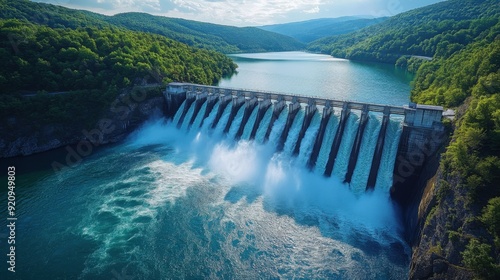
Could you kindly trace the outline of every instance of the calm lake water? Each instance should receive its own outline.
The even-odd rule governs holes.
[[[220,82],[219,86],[282,92],[325,97],[340,100],[349,100],[402,106],[409,103],[410,82],[413,76],[391,65],[375,63],[359,63],[324,55],[301,52],[279,52],[277,53],[238,54],[229,56],[239,65],[237,74]]]
[[[403,279],[407,277],[410,249],[402,239],[397,210],[389,199],[390,180],[383,181],[374,193],[355,193],[337,177],[324,178],[321,172],[306,170],[302,158],[275,152],[274,142],[235,140],[220,131],[224,127],[191,129],[184,125],[179,129],[164,119],[157,119],[149,122],[122,143],[95,151],[74,167],[55,173],[50,166],[54,159],[63,162],[67,154],[64,149],[30,157],[0,160],[0,198],[0,279],[293,279]],[[232,56],[240,66],[238,74],[221,82],[221,86],[258,89],[398,105],[408,103],[410,77],[388,65],[354,63],[325,56],[298,52],[240,55]],[[7,166],[16,166],[16,274],[8,272],[7,187]],[[375,131],[381,121],[372,116],[367,130]],[[387,135],[398,135],[399,122],[393,121]],[[357,117],[353,114],[347,131],[355,129]],[[309,140],[314,139],[314,134],[306,134]],[[318,128],[319,115],[313,121]],[[272,137],[278,135],[273,126]],[[390,175],[390,165],[384,169]],[[281,116],[276,125],[284,122]]]

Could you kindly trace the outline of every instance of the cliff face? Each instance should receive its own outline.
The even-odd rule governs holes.
[[[484,191],[478,195],[473,195],[470,188],[466,187],[469,177],[465,174],[458,172],[449,172],[446,161],[438,156],[429,162],[427,174],[422,174],[421,179],[414,187],[422,191],[407,205],[414,211],[407,211],[404,219],[410,243],[413,251],[410,267],[409,279],[498,279],[498,266],[494,264],[500,253],[491,245],[495,244],[494,238],[481,219],[483,208],[487,201],[493,194]],[[459,119],[465,114],[469,107],[467,103],[456,109]],[[487,247],[470,249],[475,240]],[[472,252],[472,256],[464,257],[467,251]],[[455,131],[455,137],[447,149],[457,140]]]
[[[461,253],[465,250],[469,236],[484,236],[488,234],[481,226],[479,222],[473,219],[475,211],[465,206],[465,194],[458,188],[459,178],[444,178],[440,170],[427,184],[421,201],[418,208],[418,228],[419,234],[414,242],[409,278],[414,279],[472,279],[474,276],[472,272],[464,267]]]
[[[0,158],[19,156],[42,152],[68,145],[78,145],[81,149],[86,151],[90,148],[109,143],[113,143],[122,140],[144,122],[154,115],[161,116],[165,106],[165,101],[163,97],[151,96],[144,92],[135,93],[129,92],[121,93],[105,112],[98,119],[94,126],[88,127],[84,127],[79,123],[73,122],[45,124],[28,123],[24,120],[14,117],[9,118],[3,125],[0,125]]]

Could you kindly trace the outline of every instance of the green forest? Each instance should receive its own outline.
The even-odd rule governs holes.
[[[48,26],[52,28],[85,28],[90,27],[101,28],[105,27],[112,28],[118,28],[161,35],[179,42],[195,47],[227,53],[281,51],[299,50],[304,48],[304,44],[287,36],[262,30],[254,27],[236,27],[199,22],[182,19],[157,16],[141,13],[125,13],[112,16],[107,16],[86,11],[75,10],[48,4],[31,2],[27,0],[17,0],[11,1],[1,0],[0,5],[0,18],[7,19],[17,19],[35,24]]]
[[[0,57],[0,61],[4,67],[0,71],[0,86],[4,92],[15,92],[21,90],[35,91],[39,90],[52,91],[61,91],[91,89],[104,89],[111,85],[121,88],[140,83],[167,83],[173,81],[188,81],[204,84],[215,84],[222,77],[233,73],[236,67],[232,61],[224,55],[213,51],[192,48],[161,36],[106,27],[100,29],[91,27],[74,29],[66,28],[52,28],[45,26],[35,25],[17,20],[0,20],[0,35],[3,39]]]
[[[89,124],[105,109],[122,90],[133,87],[155,84],[162,86],[171,81],[183,81],[210,85],[216,83],[224,76],[233,74],[237,66],[226,56],[216,51],[197,48],[172,40],[164,36],[142,32],[133,31],[107,24],[85,26],[86,21],[80,12],[49,5],[41,5],[59,12],[59,17],[54,22],[44,21],[51,24],[39,24],[23,19],[10,19],[0,18],[0,94],[0,117],[3,122],[13,117],[23,120],[27,124],[50,122],[69,122],[75,120]],[[7,1],[1,1],[2,12],[18,13],[18,10],[10,6],[5,10]],[[8,1],[9,5],[13,3],[28,7],[39,4],[23,1]],[[52,18],[42,10],[32,16],[36,18]],[[154,89],[156,95],[161,91]]]

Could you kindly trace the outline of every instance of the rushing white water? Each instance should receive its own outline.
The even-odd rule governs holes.
[[[286,106],[282,111],[279,116],[275,121],[272,127],[271,134],[270,132],[269,139],[269,143],[272,143],[275,147],[278,143],[278,141],[285,127],[288,115],[288,109]]]
[[[20,273],[23,279],[45,279],[62,269],[76,279],[118,279],[124,275],[136,279],[192,278],[223,279],[265,279],[269,278],[342,279],[395,279],[406,278],[410,250],[401,239],[396,211],[384,187],[357,196],[335,176],[328,178],[308,171],[301,162],[284,153],[276,153],[275,143],[260,144],[256,141],[234,140],[206,129],[217,112],[217,104],[197,134],[194,128],[188,134],[162,119],[144,125],[124,143],[102,151],[74,168],[64,170],[56,176],[48,176],[33,187],[20,189],[19,197],[32,199],[23,208],[23,215],[19,222],[21,246],[20,255],[31,268]],[[287,116],[286,110],[273,127],[274,135],[279,135]],[[64,244],[62,248],[44,256],[47,245]],[[387,134],[397,133],[399,127],[393,122]],[[37,252],[35,259],[23,252]],[[25,234],[38,237],[26,239]]]
[[[343,181],[345,178],[348,168],[348,164],[356,134],[359,126],[359,118],[355,113],[350,113],[348,119],[346,120],[345,127],[341,142],[336,159],[333,170],[333,174],[338,178]]]
[[[363,138],[361,144],[357,161],[353,172],[353,176],[350,185],[351,189],[354,193],[359,195],[365,192],[370,171],[372,165],[373,157],[377,143],[378,137],[380,131],[381,125],[380,121],[375,115],[369,114],[366,126],[363,134]]]
[[[402,130],[402,120],[396,119],[391,119],[389,123],[387,128],[382,157],[381,157],[380,161],[380,165],[375,186],[376,189],[380,189],[388,192],[392,184],[393,180],[393,174],[394,166],[396,159],[398,148],[399,143]]]
[[[245,140],[249,140],[253,127],[257,118],[258,110],[259,112],[259,107],[257,106],[255,106],[246,124],[245,125],[243,132],[241,136],[241,139]]]
[[[298,139],[299,134],[302,126],[305,115],[304,109],[300,109],[297,113],[289,130],[288,135],[285,141],[284,145],[283,152],[289,155],[291,155],[292,154]]]
[[[310,172],[304,165],[316,125],[313,120],[302,141],[298,158],[276,150],[277,139],[281,136],[288,114],[287,107],[270,128],[273,107],[268,109],[258,128],[255,141],[235,140],[222,133],[227,123],[232,105],[228,105],[217,128],[211,129],[220,105],[217,101],[214,108],[207,113],[208,104],[203,104],[188,132],[175,128],[185,108],[187,113],[184,122],[190,122],[188,108],[182,103],[172,122],[162,119],[148,122],[123,142],[97,150],[72,167],[55,172],[49,166],[23,175],[19,164],[16,193],[19,204],[16,214],[16,258],[19,266],[15,273],[16,279],[163,279],[402,279],[408,278],[410,249],[401,237],[398,210],[390,199],[389,190],[401,129],[401,120],[392,119],[388,129],[375,191],[356,194],[335,175],[325,179],[323,172],[338,124],[338,116],[330,116],[319,155],[316,173]],[[325,72],[321,62],[290,67],[293,61],[285,61],[287,73],[304,74],[304,65],[308,66],[311,74],[357,86],[360,82],[349,68],[360,64],[346,61],[334,62],[343,65],[341,72]],[[275,71],[259,62],[254,62],[255,68],[264,69],[263,77],[271,77],[273,81],[283,81],[293,89],[303,85],[304,79],[286,79],[282,71]],[[368,90],[343,90],[356,100],[369,102],[360,96],[367,92],[375,99],[384,100],[370,90],[378,79],[371,79]],[[308,85],[305,90],[333,96],[330,85],[320,91]],[[50,161],[64,162],[69,156],[49,152]],[[351,129],[346,129],[342,138],[354,137],[357,128],[356,117]],[[23,158],[30,167],[40,164],[36,156]],[[401,93],[406,91],[384,84],[379,93],[387,93],[387,87]],[[268,127],[272,130],[269,143],[263,144]],[[0,279],[7,279],[13,275],[3,269]],[[7,197],[7,188],[0,189],[0,197]],[[0,216],[7,217],[7,208],[1,208]],[[251,81],[265,87],[260,77]],[[0,228],[6,228],[5,218],[0,224]],[[348,154],[343,158],[347,166]]]
[[[326,126],[323,140],[321,146],[320,152],[319,152],[315,167],[315,174],[323,175],[329,158],[329,154],[338,128],[339,117],[332,113]]]
[[[188,130],[189,123],[193,115],[196,105],[196,100],[194,103],[193,101],[187,112],[184,119],[182,124],[181,129],[182,130],[187,132]]]
[[[200,109],[200,110],[197,115],[191,127],[194,131],[198,131],[198,130],[200,126],[206,111],[208,102],[205,99],[205,101]]]
[[[245,106],[241,106],[241,107],[238,111],[231,124],[230,123],[230,128],[228,132],[228,136],[230,139],[234,139],[239,129],[244,116]]]
[[[265,135],[269,126],[271,121],[274,108],[274,106],[270,106],[267,110],[263,118],[260,123],[255,136],[255,141],[258,143],[263,144]]]
[[[202,121],[202,131],[207,131],[212,125],[213,121],[214,121],[217,114],[219,108],[220,102],[217,102],[212,109],[207,118]]]
[[[222,135],[224,129],[229,119],[232,108],[233,102],[230,102],[226,107],[216,126],[214,130],[214,133],[221,135]]]
[[[313,149],[314,145],[318,132],[321,122],[321,115],[316,111],[313,116],[310,124],[307,130],[301,143],[298,158],[298,160],[304,167],[309,159]]]
[[[186,106],[186,101],[184,101],[179,108],[176,113],[173,119],[173,123],[177,125],[179,121],[185,106]]]

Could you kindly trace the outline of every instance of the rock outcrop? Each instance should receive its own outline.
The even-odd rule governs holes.
[[[121,140],[147,120],[156,115],[161,116],[165,106],[165,102],[163,97],[149,97],[145,94],[140,95],[128,92],[119,95],[116,99],[92,127],[84,127],[78,123],[53,123],[49,124],[29,123],[24,122],[15,117],[10,118],[2,125],[0,125],[0,158],[12,157],[29,155],[54,149],[68,145],[76,145],[80,143],[87,145],[90,143],[94,146],[117,142]]]

